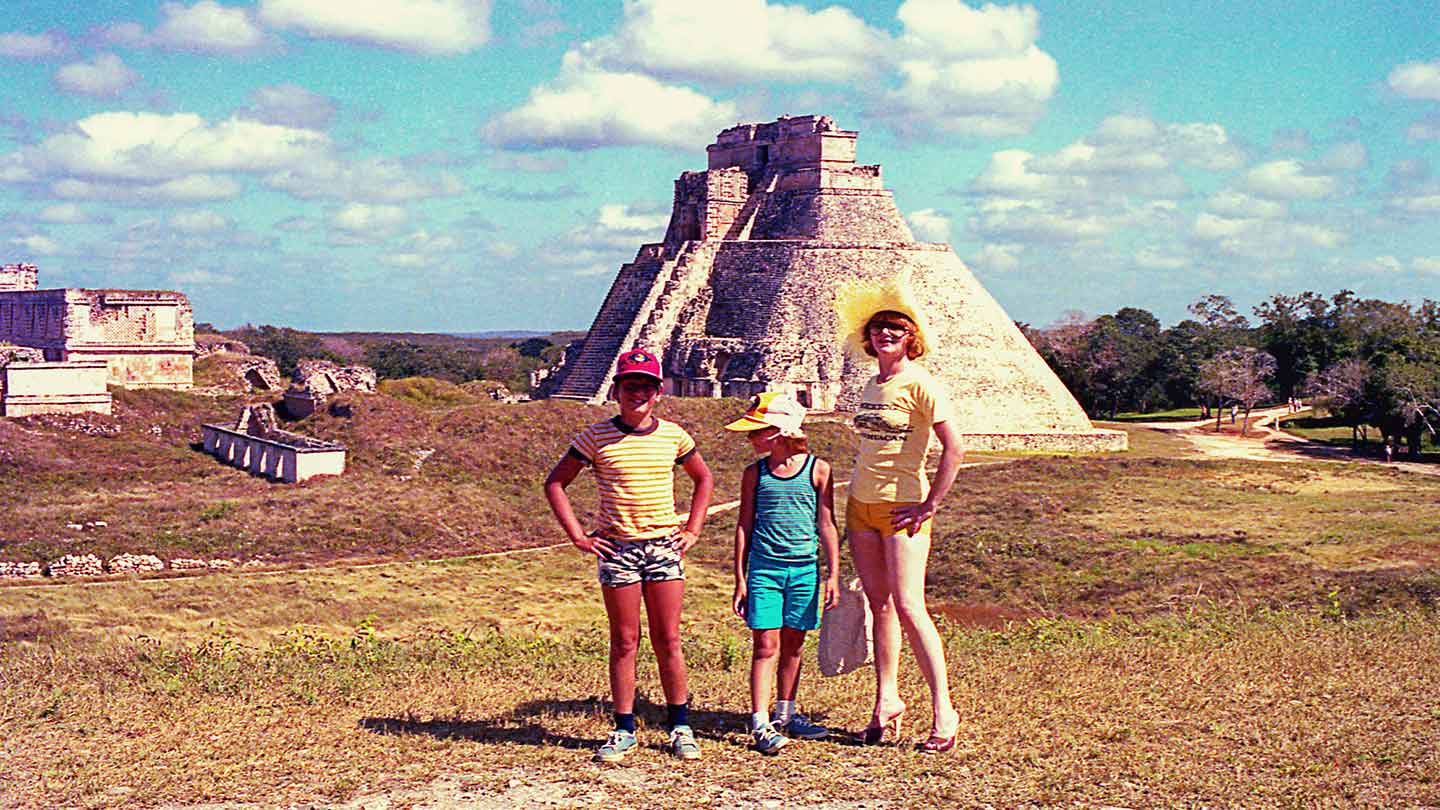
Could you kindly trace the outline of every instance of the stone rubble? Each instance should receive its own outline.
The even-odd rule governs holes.
[[[48,569],[50,577],[99,577],[105,574],[104,565],[100,558],[92,554],[83,554],[79,555],[67,554],[49,563]]]
[[[37,578],[42,577],[44,572],[42,564],[35,562],[0,562],[0,579]]]
[[[136,554],[122,553],[111,558],[107,566],[111,574],[138,573],[143,573],[163,570],[165,566],[162,560],[156,556],[148,554]]]
[[[188,570],[205,570],[209,568],[209,564],[206,560],[193,558],[177,558],[169,560],[169,567],[173,570],[181,571]]]

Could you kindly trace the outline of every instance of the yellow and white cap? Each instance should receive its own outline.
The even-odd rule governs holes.
[[[751,431],[772,427],[779,428],[782,436],[798,438],[805,435],[801,427],[807,410],[790,395],[783,392],[769,391],[753,397],[744,416],[725,426],[728,431]]]

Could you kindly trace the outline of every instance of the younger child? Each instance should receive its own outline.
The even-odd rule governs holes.
[[[598,575],[610,628],[609,674],[616,728],[593,756],[598,762],[618,762],[637,744],[634,712],[636,655],[640,633],[640,609],[643,600],[667,706],[668,749],[680,759],[698,759],[701,754],[688,720],[688,679],[679,632],[684,585],[683,555],[697,542],[713,491],[713,479],[691,436],[677,424],[654,416],[662,381],[660,364],[652,354],[636,348],[620,358],[611,393],[620,406],[619,416],[590,426],[575,437],[568,451],[549,474],[544,485],[545,495],[560,525],[577,548],[598,558]],[[565,489],[587,465],[593,467],[599,495],[599,526],[588,534],[576,517]],[[674,508],[674,466],[679,465],[695,484],[688,517],[683,521]]]
[[[761,753],[774,756],[790,741],[783,734],[812,740],[825,737],[829,731],[796,711],[795,704],[806,632],[819,627],[819,605],[822,594],[827,608],[838,604],[838,534],[833,516],[833,486],[830,464],[807,453],[807,440],[801,427],[806,410],[790,396],[779,392],[766,392],[753,399],[744,417],[726,426],[727,430],[747,432],[753,449],[763,456],[744,470],[735,542],[733,609],[753,631],[753,649],[750,679],[753,747]],[[818,546],[823,543],[829,571],[822,588],[818,578]],[[773,720],[768,711],[772,684],[778,680],[778,693]]]

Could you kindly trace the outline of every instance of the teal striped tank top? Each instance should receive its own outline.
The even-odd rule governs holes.
[[[771,562],[784,563],[811,563],[818,559],[818,534],[817,529],[818,495],[814,487],[812,469],[816,457],[809,455],[799,471],[791,477],[783,478],[775,476],[770,470],[767,457],[758,460],[754,520],[750,543],[750,554]]]

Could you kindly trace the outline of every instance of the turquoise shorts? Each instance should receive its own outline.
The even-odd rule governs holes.
[[[810,631],[819,628],[819,601],[818,568],[815,562],[789,564],[765,560],[752,555],[749,560],[746,584],[747,590],[745,619],[748,626],[754,630],[778,629],[782,627],[798,630]]]

